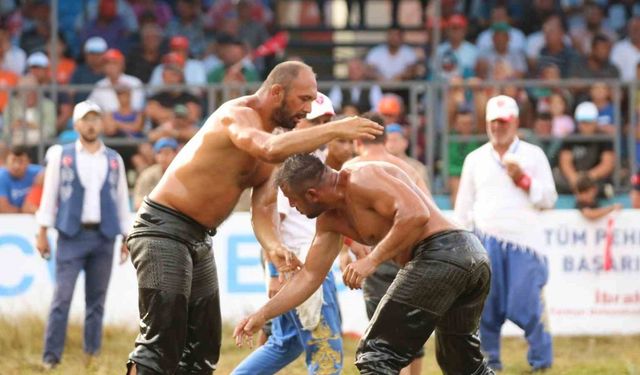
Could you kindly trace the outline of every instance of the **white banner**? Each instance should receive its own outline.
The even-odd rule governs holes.
[[[550,279],[545,291],[551,331],[555,334],[640,334],[640,211],[626,210],[617,215],[612,234],[613,269],[605,272],[602,267],[606,235],[606,219],[595,222],[586,222],[577,211],[569,210],[547,211],[543,216],[541,231],[549,258]],[[53,291],[54,260],[43,261],[34,246],[37,227],[31,215],[0,215],[0,315],[14,315],[35,314],[46,317]],[[219,229],[213,240],[221,295],[222,316],[225,321],[234,322],[266,301],[263,271],[260,265],[259,246],[253,235],[248,213],[235,213]],[[134,269],[130,262],[119,266],[116,253],[106,305],[105,322],[137,327],[137,287]],[[367,321],[361,292],[347,290],[342,283],[339,268],[333,267],[337,282],[345,332],[362,333],[366,327]],[[84,277],[81,273],[72,304],[72,318],[82,322]],[[512,326],[504,328],[507,334],[518,333]],[[55,245],[55,233],[51,232],[51,243]]]

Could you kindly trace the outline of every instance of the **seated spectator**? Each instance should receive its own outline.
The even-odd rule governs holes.
[[[39,207],[41,200],[43,191],[44,177],[44,169],[42,173],[38,173],[35,178],[33,182],[32,186],[25,198],[24,202],[22,206],[22,213],[35,214]]]
[[[601,34],[596,34],[591,40],[591,46],[590,51],[585,57],[579,56],[570,64],[569,76],[572,78],[608,78],[615,79],[619,78],[619,72],[617,67],[611,63],[609,59],[611,51],[612,43],[610,39],[605,35]]]
[[[260,79],[259,73],[247,58],[248,52],[245,43],[241,40],[230,35],[223,34],[218,37],[217,42],[217,52],[222,64],[212,70],[207,77],[207,82],[211,83],[242,84],[252,82],[258,82]],[[232,96],[240,96],[239,94]]]
[[[233,0],[217,0],[208,10],[204,18],[205,26],[207,30],[214,30],[219,31],[218,27],[223,24],[224,20],[232,16],[240,10],[238,6],[242,3],[247,4],[250,21],[257,24],[268,25],[273,19],[273,13],[259,1]]]
[[[22,213],[25,198],[31,189],[38,174],[43,173],[42,167],[34,164],[30,164],[30,159],[27,151],[24,147],[18,146],[13,146],[10,150],[6,160],[6,167],[0,167],[0,213]]]
[[[50,139],[56,136],[56,114],[55,105],[52,100],[43,95],[39,95],[37,89],[37,80],[32,76],[25,76],[20,79],[18,86],[19,90],[3,114],[3,120],[4,126],[3,133],[3,138],[9,140],[11,144],[30,145],[35,145],[39,143],[41,139]]]
[[[630,194],[631,204],[632,208],[636,209],[640,209],[640,169],[638,169],[638,170],[631,178],[631,189]]]
[[[569,66],[572,61],[576,59],[578,55],[574,49],[564,44],[565,31],[562,22],[559,21],[555,22],[546,22],[543,27],[544,39],[544,45],[540,51],[539,56],[531,60],[533,68],[538,64],[553,63],[559,67],[562,78],[569,78]]]
[[[162,75],[163,83],[168,86],[152,96],[148,98],[148,102],[145,111],[145,115],[151,121],[153,128],[170,120],[173,116],[173,112],[175,105],[180,104],[185,105],[188,109],[188,115],[190,120],[194,123],[199,123],[202,111],[199,99],[185,88],[172,86],[171,85],[184,85],[184,60],[182,56],[176,53],[172,52],[163,57],[164,61]]]
[[[448,182],[451,204],[452,208],[455,204],[457,193],[463,164],[466,156],[481,145],[478,140],[469,140],[460,139],[456,140],[450,140],[448,144],[448,172],[449,178]],[[475,134],[474,117],[472,112],[463,110],[459,110],[455,115],[452,128],[451,135],[458,136],[471,136]]]
[[[553,93],[549,98],[549,112],[552,117],[552,135],[555,137],[562,138],[575,132],[575,125],[572,117],[568,115],[569,111],[569,104],[566,98],[562,95],[558,93]]]
[[[115,5],[108,3],[103,5],[103,0],[84,0],[82,8],[83,11],[78,14],[75,20],[74,26],[77,32],[85,28],[88,21],[96,19],[100,12],[100,8],[105,6],[108,8],[114,6],[115,10],[116,16],[121,19],[128,33],[132,33],[139,29],[139,25],[137,20],[137,16],[127,0],[115,0]],[[116,47],[120,47],[117,42],[115,45],[110,43],[109,46]],[[111,10],[111,9],[106,9],[108,14]]]
[[[594,103],[598,109],[598,119],[599,131],[608,134],[615,134],[616,130],[614,123],[614,109],[612,101],[611,103],[610,90],[608,85],[602,82],[595,82],[590,89],[590,101]]]
[[[466,78],[475,76],[475,70],[478,54],[477,48],[471,43],[465,40],[468,23],[466,18],[460,14],[453,14],[446,22],[446,29],[447,41],[441,44],[437,50],[438,61],[440,62],[447,51],[452,51],[456,57],[458,72],[461,77]]]
[[[385,145],[387,150],[393,155],[402,159],[413,167],[424,179],[427,186],[429,186],[427,167],[423,163],[418,160],[408,156],[407,152],[409,147],[409,141],[405,133],[404,127],[398,124],[388,124],[385,128],[386,136]]]
[[[560,174],[556,173],[556,183],[559,193],[570,193],[575,188],[580,171],[584,172],[599,185],[599,191],[603,190],[604,185],[612,175],[615,165],[615,156],[611,140],[600,141],[574,140],[565,140],[559,155],[559,170]],[[592,102],[583,102],[578,105],[575,112],[575,118],[579,135],[590,136],[598,134],[598,110]]]
[[[23,29],[19,39],[19,45],[25,52],[28,55],[38,51],[43,51],[51,37],[51,32],[53,29],[50,22],[51,12],[49,1],[35,1],[31,3],[32,7],[28,12],[29,22],[23,24]]]
[[[603,35],[610,40],[614,42],[618,38],[617,33],[604,24],[605,10],[603,6],[595,1],[586,1],[582,9],[584,23],[576,25],[570,26],[569,33],[572,39],[574,48],[581,54],[585,56],[590,55],[593,39],[597,35]]]
[[[557,93],[562,95],[566,98],[573,98],[567,89],[554,85],[554,81],[561,79],[561,73],[559,67],[553,63],[545,63],[539,67],[538,79],[548,82],[548,86],[539,86],[528,89],[529,97],[534,104],[536,112],[550,112],[550,98],[553,93]]]
[[[117,0],[99,0],[99,5],[97,15],[89,20],[79,32],[82,43],[92,37],[101,37],[106,41],[108,46],[115,47],[117,46],[119,50],[128,51],[128,39],[131,31],[127,25],[124,18],[118,13],[118,8],[119,4]]]
[[[117,111],[106,114],[104,125],[104,135],[111,137],[144,138],[145,136],[143,132],[144,122],[143,112],[139,111],[135,111],[131,106],[131,88],[124,85],[115,88],[119,106]]]
[[[38,51],[30,55],[27,60],[27,75],[32,76],[37,81],[35,81],[37,85],[48,85],[51,81],[49,66],[50,62],[46,54]]]
[[[206,43],[204,32],[204,25],[201,18],[199,6],[200,2],[197,0],[177,0],[176,7],[176,17],[169,22],[166,28],[167,35],[170,37],[177,36],[183,36],[187,38],[189,42],[189,47],[190,55],[196,58],[201,58],[204,54]]]
[[[616,66],[620,72],[620,77],[623,81],[628,82],[640,78],[636,76],[636,67],[639,62],[640,64],[640,16],[634,16],[627,24],[627,38],[624,39],[615,43],[611,52],[610,61]]]
[[[545,46],[546,42],[544,28],[548,29],[547,34],[554,30],[562,30],[562,41],[565,46],[570,47],[571,45],[571,39],[564,31],[561,15],[557,14],[549,14],[541,25],[543,28],[530,34],[525,31],[527,33],[526,56],[530,63],[530,70],[534,70],[536,64],[535,63],[540,55],[541,51]]]
[[[601,206],[598,197],[598,187],[594,180],[589,177],[587,173],[580,173],[577,180],[574,194],[576,201],[575,208],[581,212],[582,216],[589,220],[597,220],[608,215],[612,212],[622,209],[622,205],[617,203],[612,205],[605,206]]]
[[[493,44],[491,48],[486,50],[481,50],[476,67],[477,76],[484,79],[493,79],[492,68],[499,62],[503,62],[507,64],[511,70],[509,78],[521,78],[525,76],[527,72],[527,64],[525,56],[520,50],[509,48],[510,42],[510,27],[508,23],[494,23],[491,28],[493,31]]]
[[[495,5],[491,11],[491,27],[479,34],[476,40],[476,46],[479,52],[493,49],[494,45],[493,37],[494,31],[494,25],[499,24],[504,24],[509,25],[510,20],[507,7],[503,5]],[[524,53],[526,46],[526,37],[522,31],[514,27],[509,27],[508,30],[509,43],[508,45],[509,51]]]
[[[403,32],[397,28],[390,28],[387,33],[387,43],[375,47],[370,50],[366,57],[366,63],[374,69],[373,75],[376,80],[383,81],[387,80],[394,81],[411,80],[415,75],[414,73],[415,65],[419,59],[413,48],[403,43]]]
[[[381,88],[377,85],[366,87],[355,85],[358,83],[367,81],[370,74],[367,67],[362,59],[358,58],[352,58],[347,63],[347,81],[351,86],[343,88],[337,85],[333,87],[328,95],[333,103],[334,107],[340,112],[345,111],[354,112],[358,114],[370,111],[376,108],[378,103],[383,95]],[[351,111],[345,107],[352,107]]]
[[[18,76],[22,75],[25,69],[27,56],[24,50],[17,46],[11,44],[11,37],[8,30],[3,27],[0,27],[0,71],[7,71],[12,72]]]
[[[189,109],[184,104],[177,104],[174,109],[172,118],[149,132],[148,137],[150,141],[154,142],[162,138],[168,137],[176,139],[180,145],[183,145],[193,137],[199,129],[196,122],[193,122],[190,116]]]
[[[205,67],[202,61],[195,59],[189,58],[189,50],[190,42],[187,37],[178,35],[171,38],[169,42],[169,46],[170,52],[181,56],[184,62],[184,80],[185,84],[202,86],[206,85],[207,79]],[[152,73],[149,83],[152,85],[163,85],[163,76],[164,64],[155,67]],[[195,94],[199,92],[199,90],[194,90]]]
[[[133,193],[134,207],[136,211],[139,208],[145,196],[149,194],[157,184],[175,157],[178,151],[178,144],[176,140],[172,138],[161,138],[155,142],[153,148],[155,160],[156,163],[142,171],[136,181]]]
[[[147,168],[155,163],[155,158],[153,150],[153,146],[151,142],[143,142],[138,145],[136,154],[131,157],[131,162],[133,166],[133,169],[128,171],[127,175],[128,177],[129,184],[132,185],[140,174]]]
[[[70,83],[73,85],[94,84],[104,78],[104,62],[103,55],[108,49],[106,41],[100,37],[91,37],[85,42],[83,51],[84,53],[84,63],[79,64],[72,75]],[[90,91],[83,90],[78,92],[73,93],[72,97],[67,99],[71,106],[78,102],[86,100],[88,98]]]
[[[130,87],[132,91],[131,102],[132,109],[136,111],[141,111],[144,106],[144,91],[142,83],[138,78],[125,74],[124,75],[125,57],[118,49],[109,49],[104,54],[104,72],[106,77],[97,82],[88,99],[99,105],[104,112],[113,112],[117,111],[119,106],[115,89],[116,86],[123,85]]]
[[[130,0],[131,6],[138,20],[145,14],[149,13],[153,14],[157,22],[160,27],[165,27],[173,17],[173,13],[171,8],[165,1],[161,0]]]
[[[129,53],[125,70],[127,74],[139,78],[142,82],[149,83],[154,70],[161,62],[162,53],[161,48],[163,39],[162,30],[156,23],[148,23],[143,26],[140,31],[140,42],[138,46],[134,47],[131,53]],[[160,75],[157,79],[161,80]]]

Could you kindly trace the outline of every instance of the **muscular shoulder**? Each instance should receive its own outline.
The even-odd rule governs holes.
[[[261,127],[261,120],[257,112],[252,108],[238,103],[236,104],[228,103],[228,105],[220,108],[219,118],[222,125],[227,126],[232,125],[246,127]]]

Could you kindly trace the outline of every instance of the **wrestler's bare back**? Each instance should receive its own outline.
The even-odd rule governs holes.
[[[231,141],[226,122],[231,121],[241,112],[251,108],[253,96],[245,96],[226,102],[211,115],[197,133],[180,151],[158,184],[150,194],[150,199],[174,209],[192,218],[208,228],[214,228],[220,225],[231,213],[243,191],[247,188],[260,185],[268,179],[275,165],[259,160],[240,149]],[[261,127],[262,123],[255,123],[254,126]]]
[[[348,173],[348,180],[345,191],[345,205],[340,208],[327,211],[318,218],[318,225],[323,227],[327,230],[345,235],[360,243],[371,246],[375,246],[387,235],[393,224],[393,215],[383,216],[374,209],[372,198],[381,188],[376,182],[382,179],[396,179],[402,181],[416,194],[429,210],[430,218],[427,224],[416,238],[423,239],[438,232],[458,228],[444,217],[430,197],[418,187],[406,173],[394,165],[387,162],[373,161],[351,162],[342,169],[341,174]],[[394,259],[399,265],[403,265],[411,259],[413,246],[402,250]]]

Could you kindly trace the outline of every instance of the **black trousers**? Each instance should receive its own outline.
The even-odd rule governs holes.
[[[212,374],[219,358],[221,339],[221,320],[217,274],[211,244],[212,233],[190,218],[169,208],[146,199],[138,213],[127,242],[137,274],[139,295],[140,333],[135,342],[135,350],[130,354],[128,368],[135,362],[138,374]]]
[[[398,374],[400,370],[409,364],[436,329],[436,355],[438,363],[445,375],[494,374],[487,366],[480,349],[480,342],[477,334],[483,306],[490,287],[491,272],[488,255],[477,238],[471,232],[454,230],[438,233],[415,245],[413,259],[400,271],[380,303],[358,348],[356,356],[356,365],[362,374]]]

